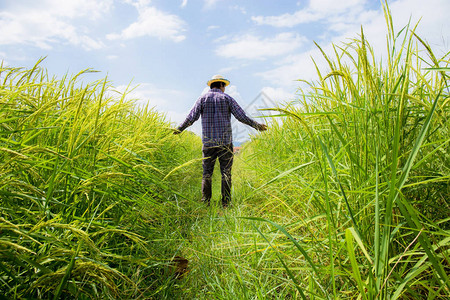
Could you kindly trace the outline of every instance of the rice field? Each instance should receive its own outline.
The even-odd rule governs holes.
[[[448,299],[450,295],[450,256],[449,53],[437,58],[425,40],[415,34],[415,27],[409,24],[399,32],[395,32],[386,6],[388,56],[380,61],[361,31],[358,37],[322,54],[329,66],[326,72],[317,69],[317,80],[307,83],[308,89],[299,90],[297,100],[268,110],[276,113],[268,131],[253,137],[236,157],[233,172],[233,207],[225,211],[215,204],[208,208],[200,203],[201,165],[201,139],[193,134],[172,135],[171,125],[161,113],[147,107],[139,107],[123,93],[118,93],[107,79],[86,83],[82,80],[90,70],[59,78],[50,77],[39,61],[32,70],[0,66],[0,298],[13,299]],[[219,201],[219,174],[215,174],[213,200]]]
[[[265,174],[265,180],[247,184],[258,188],[249,192],[252,199],[256,196],[265,203],[256,211],[261,218],[256,220],[270,225],[281,237],[270,242],[291,282],[296,289],[294,298],[316,298],[405,299],[446,299],[449,295],[449,211],[450,206],[449,169],[449,95],[448,56],[438,60],[424,41],[414,34],[414,28],[405,28],[405,34],[398,36],[389,28],[390,58],[382,63],[377,62],[362,30],[359,38],[342,46],[336,46],[332,54],[322,53],[329,64],[330,73],[318,74],[319,80],[310,84],[312,91],[308,94],[300,92],[299,100],[284,107],[272,109],[284,118],[281,125],[274,122],[269,133],[254,140],[244,151],[246,164],[256,172]],[[309,271],[300,273],[294,272],[299,266]],[[275,216],[267,217],[267,211],[276,212]],[[261,230],[260,235],[269,243],[269,239]],[[282,243],[283,250],[276,246]]]
[[[160,273],[166,269],[177,252],[175,237],[182,237],[179,224],[187,221],[183,217],[189,210],[184,205],[191,200],[182,195],[193,192],[189,186],[202,175],[199,169],[200,137],[185,135],[182,141],[171,135],[170,125],[161,114],[147,108],[138,108],[122,94],[117,93],[107,80],[84,84],[81,79],[87,71],[60,79],[51,78],[39,65],[29,70],[2,67],[1,71],[0,146],[0,201],[1,205],[0,226],[0,268],[1,294],[8,298],[26,299],[37,298],[136,298],[158,288]],[[191,169],[178,167],[187,163],[198,166]],[[169,235],[175,242],[166,240]]]

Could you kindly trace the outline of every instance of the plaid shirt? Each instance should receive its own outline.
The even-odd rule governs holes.
[[[179,131],[182,131],[194,123],[201,115],[202,119],[202,141],[205,146],[214,146],[232,144],[231,114],[233,114],[237,120],[256,129],[260,129],[261,125],[246,115],[244,111],[233,98],[219,89],[213,88],[208,92],[197,100],[186,119],[178,128]]]

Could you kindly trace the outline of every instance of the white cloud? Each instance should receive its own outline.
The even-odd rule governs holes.
[[[410,18],[413,26],[421,18],[417,31],[418,35],[429,42],[433,48],[438,50],[435,54],[442,55],[448,51],[450,40],[450,19],[447,12],[450,11],[450,1],[444,0],[430,0],[425,4],[420,0],[396,0],[389,4],[396,33],[407,24]],[[386,39],[387,31],[385,18],[381,7],[378,11],[367,10],[353,19],[345,18],[349,15],[345,11],[340,15],[334,15],[332,21],[323,29],[324,35],[319,43],[325,53],[333,57],[332,43],[341,46],[352,38],[359,38],[361,26],[362,24],[366,40],[374,50],[377,61],[386,56]],[[301,79],[309,81],[318,79],[317,71],[312,60],[313,57],[324,77],[329,68],[320,51],[313,44],[310,50],[290,55],[277,62],[277,67],[256,74],[273,85],[289,89],[295,86],[302,86],[302,84],[294,80]]]
[[[289,13],[277,16],[255,16],[251,18],[256,24],[261,25],[270,25],[276,27],[293,27],[297,25],[302,23],[306,23],[316,21],[320,19],[320,16],[316,13],[302,10],[290,15]]]
[[[219,1],[222,1],[220,0],[204,0],[204,7],[207,9],[213,8]]]
[[[114,90],[122,94],[127,90],[126,99],[134,101],[136,105],[143,107],[148,106],[149,108],[153,108],[160,113],[166,116],[166,120],[172,123],[173,127],[177,126],[183,122],[187,116],[196,99],[186,99],[186,93],[180,90],[176,90],[172,88],[162,88],[150,83],[139,83],[141,84],[129,86],[123,85],[116,86]],[[196,122],[196,124],[192,125],[189,130],[201,136],[201,122]],[[118,94],[112,91],[108,91],[108,95],[118,99]]]
[[[436,52],[435,54],[440,55],[448,52],[450,40],[450,19],[447,12],[450,11],[450,1],[444,0],[428,0],[425,5],[422,0],[399,0],[390,2],[389,7],[391,11],[395,34],[397,33],[411,21],[409,31],[419,22],[416,32],[419,36],[428,42]],[[341,33],[333,38],[331,42],[343,42],[347,39],[356,37],[360,32],[360,28],[362,25],[366,39],[374,49],[377,58],[382,56],[386,58],[386,44],[387,28],[385,18],[381,8],[377,11],[367,11],[359,15],[354,22],[341,23],[337,22],[329,27],[335,27],[342,26]]]
[[[207,27],[207,31],[210,31],[215,30],[221,27],[216,25],[215,25],[211,25]]]
[[[311,59],[311,55],[317,61],[320,66],[324,64],[320,61],[322,56],[319,50],[314,49],[307,52],[291,55],[282,60],[276,68],[266,71],[257,73],[257,75],[261,77],[272,85],[290,89],[300,84],[295,80],[301,79],[310,80],[317,77],[317,72]]]
[[[247,14],[247,9],[246,11],[245,7],[237,5],[233,5],[235,6],[231,6],[230,9],[233,10],[238,11],[243,14],[245,14],[243,15]]]
[[[125,3],[135,6],[136,8],[140,8],[149,6],[151,2],[151,0],[124,0]]]
[[[158,8],[147,6],[145,2],[139,2],[135,4],[139,14],[138,20],[131,24],[120,33],[118,34],[108,34],[107,38],[111,40],[122,39],[131,39],[146,36],[154,37],[162,39],[168,39],[177,42],[183,41],[186,37],[181,33],[185,31],[186,23],[176,15],[167,13],[157,9]]]
[[[273,104],[280,103],[286,103],[291,101],[295,99],[295,95],[294,91],[291,91],[285,88],[277,87],[278,88],[270,87],[265,87],[262,89],[262,93],[264,93],[270,100]]]
[[[224,74],[232,72],[232,71],[237,69],[240,67],[237,65],[233,66],[224,67],[220,69],[219,69],[218,73],[220,74]]]
[[[350,16],[354,16],[363,11],[363,6],[368,0],[342,0],[338,1],[332,0],[310,0],[308,6],[292,14],[287,13],[279,16],[255,16],[251,18],[257,25],[270,25],[276,27],[293,27],[299,24],[309,23],[321,20],[328,20],[334,16],[344,14]]]
[[[165,111],[173,107],[177,100],[182,99],[184,94],[183,91],[178,90],[170,88],[170,89],[163,88],[157,87],[150,83],[141,83],[136,85],[131,87],[131,88],[125,85],[120,85],[115,88],[118,92],[124,93],[128,89],[126,98],[131,100],[135,100],[138,105],[149,105],[149,107],[156,107],[160,111]]]
[[[411,17],[412,25],[414,25],[420,20],[416,33],[422,38],[429,42],[432,47],[437,46],[443,53],[447,53],[449,51],[450,35],[450,19],[448,13],[450,10],[450,1],[446,0],[428,0],[425,2],[418,0],[400,0],[391,3],[390,6],[393,16],[394,25],[397,31],[407,24],[410,17]]]
[[[355,9],[362,10],[363,6],[369,1],[367,0],[342,0],[338,1],[332,0],[311,0],[309,3],[308,9],[313,10],[311,11],[317,12],[323,15],[327,15],[340,14],[345,12],[349,10],[353,10]]]
[[[219,56],[230,58],[245,59],[265,59],[269,57],[284,55],[292,52],[300,47],[307,39],[297,34],[289,33],[281,33],[272,38],[261,38],[248,34],[241,36],[234,37],[231,42],[220,46],[216,49],[215,53]],[[216,41],[221,42],[227,38],[220,38]]]
[[[173,126],[178,126],[183,122],[197,99],[197,96],[190,98],[186,95],[186,91],[178,90],[171,88],[162,88],[150,83],[141,83],[137,85],[129,87],[125,85],[121,85],[115,88],[116,91],[123,93],[128,89],[126,99],[133,100],[137,105],[142,106],[148,105],[149,108],[153,108],[157,111],[164,114],[167,117],[166,120],[172,123]],[[187,129],[201,136],[201,122],[199,121]],[[108,92],[115,96],[112,92]]]
[[[242,101],[242,97],[237,88],[237,86],[230,84],[230,85],[226,87],[226,93],[232,97],[237,101],[239,102]]]
[[[196,99],[193,99],[187,106],[188,108],[183,109],[182,107],[187,107],[181,104],[186,96],[184,91],[157,87],[150,83],[141,83],[141,84],[129,86],[124,85],[120,85],[114,88],[114,91],[108,91],[106,95],[118,99],[116,98],[122,97],[117,94],[118,91],[121,95],[126,92],[126,99],[133,101],[138,106],[143,107],[147,106],[151,109],[154,109],[165,116],[167,121],[171,123],[175,127],[181,124],[187,116]],[[201,136],[201,122],[197,122],[187,129]]]
[[[215,8],[220,8],[220,10],[223,10],[225,8],[229,8],[227,9],[238,11],[243,14],[246,14],[247,12],[245,8],[245,7],[238,5],[227,5],[231,1],[219,0],[203,0],[204,4],[203,8],[206,10],[217,9]],[[220,7],[219,7],[218,3],[221,2]]]
[[[182,0],[181,8],[182,6],[182,8],[186,7],[188,0]]]
[[[49,12],[54,15],[69,18],[86,17],[93,20],[102,18],[108,11],[112,8],[114,0],[98,0],[94,1],[90,0],[73,0],[69,1],[53,0],[45,0],[36,3],[36,7]]]
[[[88,23],[102,17],[112,6],[112,0],[101,0],[97,1],[79,0],[64,2],[56,0],[47,0],[36,2],[30,2],[24,5],[17,1],[10,4],[7,10],[0,11],[0,44],[6,45],[19,44],[31,45],[45,49],[51,49],[54,44],[63,43],[67,43],[81,46],[86,49],[97,49],[103,46],[102,42],[91,37],[87,27],[77,26],[77,23],[83,22],[83,24]]]
[[[207,93],[210,89],[210,87],[204,87],[204,88],[201,93],[201,95],[203,95]]]

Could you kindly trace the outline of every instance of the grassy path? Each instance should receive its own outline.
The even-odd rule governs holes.
[[[188,214],[184,213],[184,218],[191,220],[183,225],[187,234],[184,239],[179,241],[179,247],[174,255],[184,257],[189,260],[189,272],[181,279],[174,282],[177,287],[173,289],[173,281],[167,281],[167,291],[160,294],[167,299],[174,297],[182,297],[186,299],[248,299],[252,298],[261,299],[273,298],[282,299],[288,299],[296,295],[295,289],[291,284],[286,272],[279,263],[274,250],[261,235],[258,231],[265,232],[265,238],[270,239],[272,247],[281,248],[290,248],[288,240],[282,233],[274,232],[267,224],[247,219],[249,217],[260,216],[263,202],[255,201],[255,197],[249,197],[248,179],[244,173],[249,171],[244,169],[245,162],[242,157],[237,156],[233,169],[233,207],[223,210],[220,204],[220,174],[217,167],[213,179],[213,202],[210,207],[206,207],[201,203],[191,202],[193,209]],[[290,218],[283,217],[286,222]],[[179,216],[183,214],[180,208]],[[272,213],[267,212],[266,217]]]

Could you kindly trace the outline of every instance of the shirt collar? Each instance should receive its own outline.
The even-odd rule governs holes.
[[[209,90],[212,92],[214,92],[223,93],[221,89],[217,88],[213,88]]]

